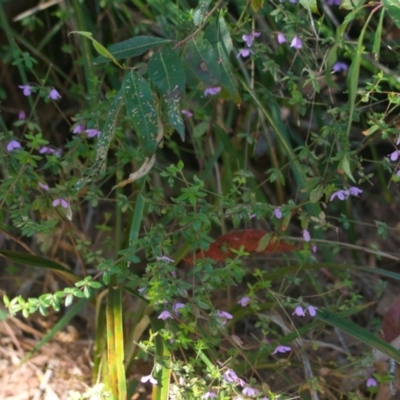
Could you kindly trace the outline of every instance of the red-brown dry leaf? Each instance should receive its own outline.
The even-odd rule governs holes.
[[[390,343],[394,339],[400,335],[400,294],[394,300],[390,306],[383,315],[382,328],[384,340]]]
[[[236,231],[220,236],[210,246],[209,250],[205,251],[198,251],[194,257],[189,257],[184,260],[192,264],[195,259],[210,258],[216,261],[223,261],[229,258],[234,258],[236,254],[230,250],[238,250],[243,246],[245,252],[250,253],[268,254],[292,251],[300,248],[280,240],[277,236],[269,234],[264,231],[252,229],[248,229],[246,230]]]

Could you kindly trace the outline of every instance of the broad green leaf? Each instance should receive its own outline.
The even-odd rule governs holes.
[[[231,94],[237,104],[240,102],[240,95],[232,71],[229,59],[229,55],[233,47],[233,46],[229,31],[222,13],[221,11],[218,19],[215,19],[213,23],[210,23],[205,32],[204,36],[210,43],[213,47],[217,55],[219,68],[221,76],[221,83],[226,90]]]
[[[147,51],[155,47],[166,44],[172,42],[167,39],[149,36],[137,36],[132,38],[115,44],[108,47],[107,51],[117,60],[132,57],[138,56],[143,54]],[[106,57],[102,56],[94,59],[94,64],[100,64],[109,61]]]
[[[78,278],[72,271],[60,264],[54,261],[38,256],[19,252],[15,251],[0,251],[0,255],[13,261],[24,265],[28,265],[36,267],[50,269],[58,272],[72,282],[77,282]]]
[[[195,39],[190,40],[187,44],[184,51],[184,56],[185,60],[196,77],[210,87],[219,84],[221,80],[220,68],[219,67],[217,55],[209,41],[205,39],[199,34]]]
[[[349,161],[347,155],[345,155],[340,162],[338,168],[339,171],[343,171],[354,183],[355,181],[355,180],[352,174]]]
[[[385,9],[387,10],[387,14],[393,21],[397,26],[399,29],[400,27],[400,4],[398,0],[383,0],[383,4]]]
[[[303,7],[311,12],[319,14],[319,13],[316,0],[300,0],[299,2]]]
[[[149,83],[140,75],[134,71],[130,71],[125,77],[122,85],[122,89],[126,107],[127,118],[132,122],[139,140],[142,152],[147,157],[153,155],[157,148],[158,120],[158,116],[152,92]]]
[[[347,319],[342,318],[328,311],[324,310],[325,311],[318,311],[317,315],[315,318],[335,327],[336,327],[371,347],[380,351],[400,363],[400,352],[392,346],[378,337],[369,332],[367,329],[363,328],[358,325]]]
[[[98,178],[98,175],[104,171],[108,152],[108,150],[114,137],[115,129],[118,116],[123,104],[123,98],[121,90],[117,92],[108,112],[106,121],[104,125],[96,145],[96,157],[92,167],[84,172],[82,177],[75,186],[76,191],[78,191],[88,183]]]
[[[153,54],[148,63],[147,71],[151,79],[162,95],[170,92],[176,90],[176,86],[182,93],[185,89],[186,83],[184,69],[181,59],[175,51],[169,47],[166,47]]]
[[[104,58],[115,63],[118,66],[122,68],[122,67],[117,61],[113,55],[102,45],[96,40],[93,38],[92,33],[88,32],[80,31],[73,31],[69,34],[76,33],[87,38],[92,42],[93,46],[98,53]]]
[[[200,0],[198,5],[196,9],[194,10],[193,15],[193,22],[195,26],[196,26],[200,25],[203,21],[206,13],[211,2],[211,0]]]

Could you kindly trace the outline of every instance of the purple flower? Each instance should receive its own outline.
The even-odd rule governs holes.
[[[51,100],[56,100],[60,98],[61,98],[61,96],[58,91],[54,88],[52,88],[48,96],[48,98],[53,99]]]
[[[281,207],[278,207],[274,209],[273,214],[277,219],[281,219],[282,218],[282,214]]]
[[[166,256],[167,255],[161,255],[163,256],[158,256],[155,258],[159,261],[165,261],[169,263],[171,263],[175,262],[174,260]]]
[[[193,113],[188,110],[184,109],[181,111],[182,113],[183,114],[190,118],[193,117]]]
[[[239,299],[237,303],[241,305],[242,307],[246,307],[249,303],[250,302],[250,298],[246,296],[244,296],[240,299]]]
[[[52,206],[55,207],[59,206],[60,204],[63,208],[67,209],[68,207],[68,203],[65,199],[61,198],[59,198],[55,199],[52,203]]]
[[[53,150],[53,152],[56,157],[60,157],[62,154],[62,149],[55,149],[57,150]]]
[[[23,110],[19,112],[18,119],[20,120],[24,120],[26,119],[26,115],[24,111]]]
[[[350,187],[349,190],[350,194],[354,196],[357,196],[363,192],[362,190],[356,187]]]
[[[49,186],[46,184],[40,182],[39,181],[38,186],[45,191],[48,191],[49,190]]]
[[[248,213],[249,220],[250,219],[252,219],[256,217],[256,213],[252,214]]]
[[[204,92],[204,96],[213,95],[215,95],[221,91],[221,87],[217,86],[217,87],[210,88],[206,88]]]
[[[345,197],[345,194],[343,190],[340,190],[335,192],[331,195],[330,200],[331,201],[332,201],[336,198],[334,197],[338,197],[339,200],[343,200],[348,197]]]
[[[173,317],[169,311],[165,310],[163,311],[162,311],[160,315],[159,314],[158,319],[160,319],[165,320],[169,318],[173,318]]]
[[[400,143],[400,134],[397,138],[396,143],[396,145],[399,145]]]
[[[367,380],[366,385],[368,387],[373,387],[377,386],[377,382],[375,378],[371,377]]]
[[[339,6],[340,6],[341,2],[341,0],[327,0],[327,5],[330,6],[334,5]]]
[[[400,179],[400,171],[399,169],[396,173],[397,177],[399,177]]]
[[[316,315],[316,310],[318,310],[318,308],[310,305],[306,307],[308,308],[307,309],[311,317],[315,317]]]
[[[203,399],[215,398],[217,396],[216,393],[212,392],[213,391],[209,391],[205,393],[200,397]]]
[[[302,43],[301,39],[297,36],[295,36],[292,41],[290,45],[290,47],[292,47],[298,50],[302,48]]]
[[[99,130],[95,129],[87,129],[86,132],[89,138],[91,138],[95,136],[96,136],[100,137],[101,133]]]
[[[288,346],[278,345],[272,354],[273,355],[279,353],[285,353],[291,351],[291,347]]]
[[[85,132],[85,126],[82,124],[77,124],[79,125],[75,126],[72,132],[74,134],[80,134],[84,132]]]
[[[31,86],[29,85],[19,85],[18,87],[23,90],[23,94],[26,96],[30,96],[32,92],[31,91]]]
[[[141,379],[141,382],[144,383],[148,382],[148,380],[151,384],[156,385],[158,384],[158,382],[151,374],[147,376],[143,376]]]
[[[259,390],[251,387],[245,387],[242,391],[243,394],[250,397],[254,397],[258,395],[260,392]]]
[[[44,146],[40,148],[39,153],[40,154],[52,154],[56,151],[55,150],[49,147],[45,146]]]
[[[216,315],[222,318],[227,319],[232,319],[233,317],[232,315],[227,312],[218,310],[216,313]]]
[[[250,34],[246,34],[242,36],[242,38],[248,47],[252,47],[253,43],[255,37],[259,37],[261,33],[259,32],[254,32]]]
[[[348,66],[345,62],[337,61],[339,62],[335,62],[332,66],[332,69],[333,71],[338,73],[339,72],[346,71],[348,70]]]
[[[317,245],[314,244],[312,247],[312,252],[315,254],[317,251]]]
[[[254,54],[252,53],[254,52],[249,49],[245,48],[243,49],[241,49],[238,53],[236,57],[237,58],[241,57],[245,58],[249,56],[250,54]]]
[[[308,230],[303,230],[302,232],[303,238],[305,242],[309,242],[311,239],[311,238],[310,234]]]
[[[179,313],[179,309],[183,308],[186,306],[183,303],[177,302],[178,303],[174,303],[173,307],[173,311],[177,314]]]
[[[393,161],[393,162],[397,160],[400,154],[400,150],[397,150],[395,151],[389,155],[391,161]]]
[[[15,140],[11,140],[6,147],[8,152],[10,152],[17,149],[21,149],[22,148],[21,144],[17,141]]]
[[[284,34],[280,32],[279,32],[277,36],[277,40],[279,44],[283,44],[283,43],[287,42],[287,40]]]
[[[244,386],[245,382],[237,376],[237,375],[232,369],[228,369],[223,375],[224,380],[229,383],[238,383],[242,386]]]
[[[294,315],[305,317],[306,316],[305,312],[301,306],[297,306],[295,309],[295,311],[291,314]]]

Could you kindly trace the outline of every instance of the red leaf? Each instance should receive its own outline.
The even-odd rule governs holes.
[[[223,261],[229,258],[234,258],[235,254],[232,250],[238,250],[243,246],[245,252],[250,253],[268,254],[291,251],[299,249],[300,248],[280,240],[279,236],[267,232],[253,229],[247,229],[249,230],[236,231],[220,236],[210,246],[209,250],[205,251],[198,251],[194,257],[189,257],[185,260],[190,263],[193,263],[194,259],[210,258],[216,261]]]

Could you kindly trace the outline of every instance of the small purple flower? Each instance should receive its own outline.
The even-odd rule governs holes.
[[[212,392],[213,391],[209,391],[205,393],[201,396],[201,398],[206,400],[210,398],[215,398],[217,396],[216,393]]]
[[[317,253],[317,245],[314,244],[312,247],[312,251],[314,254]]]
[[[243,394],[250,397],[254,397],[258,395],[260,392],[259,390],[251,387],[245,387],[242,391]]]
[[[231,319],[234,317],[231,314],[225,311],[220,311],[219,309],[216,313],[216,315],[222,318],[227,319]]]
[[[138,288],[137,290],[140,294],[146,290],[146,288]]]
[[[297,50],[301,49],[302,47],[302,43],[301,39],[297,36],[295,36],[292,41],[290,45],[290,47],[292,47],[296,49]]]
[[[279,32],[277,36],[277,40],[279,44],[282,44],[287,42],[287,40],[284,34],[280,32]]]
[[[350,187],[349,190],[350,194],[354,196],[357,196],[363,192],[364,191],[356,187]]]
[[[61,96],[58,91],[54,88],[52,88],[48,96],[48,98],[53,99],[51,100],[56,100],[60,98],[61,98]]]
[[[292,314],[292,315],[296,315],[299,316],[304,317],[306,316],[305,312],[301,306],[297,306],[295,309],[295,310]]]
[[[40,182],[39,181],[38,186],[45,191],[48,191],[49,190],[49,186],[46,184]]]
[[[399,177],[400,179],[400,171],[399,169],[396,173],[397,177]]]
[[[340,6],[341,4],[341,0],[327,0],[327,5],[330,6],[337,5],[335,6]]]
[[[95,129],[87,129],[86,132],[89,138],[91,138],[95,136],[96,136],[100,137],[101,133],[99,130]]]
[[[26,119],[26,115],[24,111],[22,110],[21,110],[18,115],[18,119],[20,120],[24,120]]]
[[[223,375],[223,378],[229,383],[236,383],[239,381],[239,377],[237,375],[232,369],[228,369]]]
[[[375,387],[377,386],[377,382],[375,378],[371,377],[367,380],[366,385],[368,387]]]
[[[338,73],[339,72],[346,71],[348,70],[348,66],[345,62],[337,61],[332,65],[332,69],[333,71]]]
[[[82,124],[77,124],[79,125],[75,126],[72,132],[74,134],[80,134],[84,132],[85,132],[85,126]]]
[[[302,232],[303,238],[305,242],[309,242],[311,239],[311,238],[310,234],[308,230],[303,230]]]
[[[166,256],[167,255],[161,255],[163,256],[158,256],[155,258],[159,261],[165,261],[169,263],[171,263],[175,262],[174,260]]]
[[[316,310],[318,310],[318,308],[310,305],[306,307],[308,308],[307,309],[311,317],[315,317],[317,313],[316,314]]]
[[[57,149],[53,151],[53,152],[56,157],[60,157],[62,154],[62,149]]]
[[[22,148],[21,144],[17,141],[15,140],[11,140],[6,147],[8,152],[10,152],[17,149],[21,149]]]
[[[278,207],[274,209],[273,214],[277,219],[281,219],[283,215],[281,209],[281,207]]]
[[[335,192],[331,195],[330,200],[331,201],[333,201],[335,198],[336,197],[340,200],[344,200],[346,198],[343,190],[340,190]]]
[[[141,382],[144,383],[148,382],[148,380],[151,384],[156,385],[158,384],[158,382],[151,374],[147,376],[143,376],[141,379]]]
[[[59,206],[60,204],[63,208],[67,209],[68,207],[68,203],[65,199],[61,198],[59,198],[55,199],[52,203],[52,206],[55,207]]]
[[[246,307],[250,302],[250,298],[246,296],[244,296],[240,299],[239,299],[237,303],[241,305],[242,307]]]
[[[254,219],[256,217],[256,213],[250,214],[249,212],[248,215],[249,219]]]
[[[389,154],[390,160],[394,162],[395,161],[397,160],[400,154],[400,150],[397,150],[393,152],[394,153]]]
[[[251,54],[253,54],[253,51],[249,49],[245,48],[243,49],[241,49],[238,53],[236,57],[237,58],[241,57],[245,58],[249,56]]]
[[[276,347],[276,348],[272,354],[273,355],[279,353],[285,353],[291,351],[291,347],[287,346],[280,345]]]
[[[204,96],[213,95],[215,95],[221,91],[221,87],[217,86],[217,87],[210,88],[206,88],[204,92]]]
[[[258,37],[262,34],[259,32],[254,32],[250,34],[246,34],[242,36],[242,38],[248,47],[252,47],[253,43],[255,37]]]
[[[178,302],[174,303],[173,308],[172,306],[174,313],[179,314],[179,309],[183,308],[186,306],[183,303]]]
[[[39,153],[40,154],[53,154],[55,150],[47,146],[44,146],[40,148]]]
[[[23,94],[26,96],[30,96],[32,92],[31,93],[31,89],[32,89],[30,85],[19,85],[18,87],[23,90]]]
[[[400,143],[400,134],[397,138],[396,143],[396,145],[399,145]]]
[[[189,118],[193,117],[193,113],[188,110],[184,109],[181,111],[181,112]]]
[[[169,311],[165,310],[163,311],[162,311],[160,315],[159,314],[158,319],[160,319],[165,320],[169,318],[173,318],[173,317]]]

